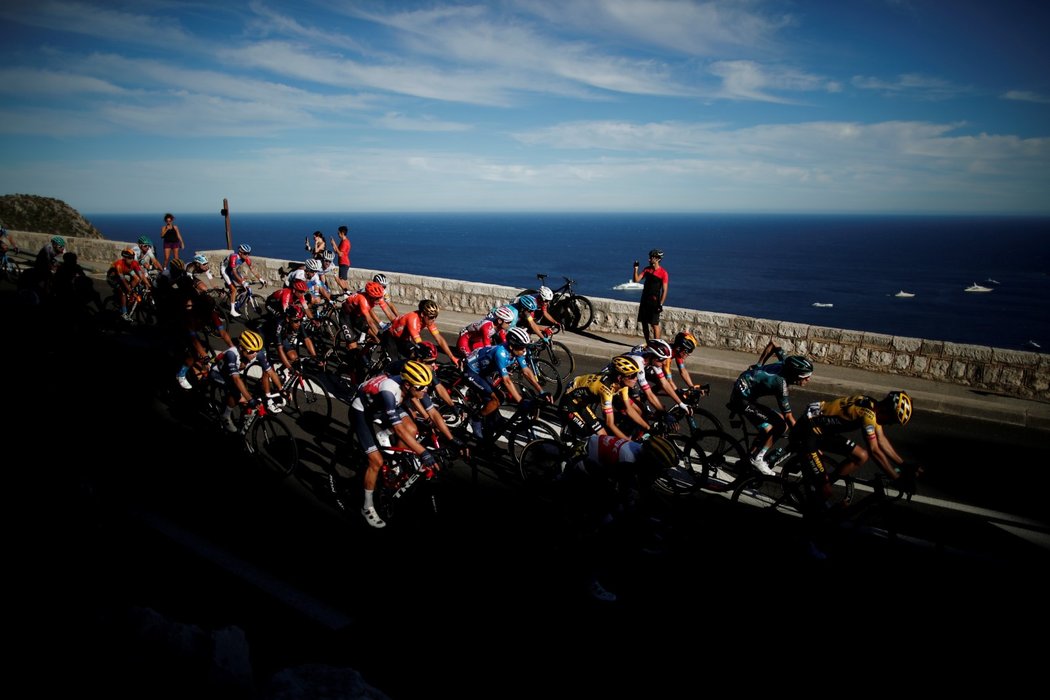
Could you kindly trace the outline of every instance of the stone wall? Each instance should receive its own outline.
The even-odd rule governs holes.
[[[770,337],[776,337],[789,352],[805,355],[821,363],[962,385],[1000,394],[1031,399],[1050,400],[1050,355],[984,346],[969,345],[746,317],[666,306],[662,320],[666,337],[689,328],[705,346],[757,354]],[[433,299],[441,309],[481,315],[514,296],[519,288],[382,271],[391,282],[391,297],[402,312],[412,309],[421,298]],[[592,297],[596,317],[589,331],[636,335],[636,303]],[[101,272],[129,243],[77,238],[68,240],[68,249],[79,254],[81,264]],[[282,282],[278,271],[290,261],[252,257],[257,271],[272,284]],[[50,238],[47,234],[11,232],[23,251],[36,251]],[[351,287],[359,288],[379,270],[350,268]],[[217,266],[228,250],[202,251]]]

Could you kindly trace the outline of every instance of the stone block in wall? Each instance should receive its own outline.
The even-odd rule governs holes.
[[[867,347],[876,349],[889,350],[893,349],[893,336],[885,334],[864,332],[862,335],[862,343]]]
[[[921,354],[929,356],[940,356],[944,354],[944,341],[936,341],[923,339],[919,351]]]
[[[1026,351],[1017,351],[1008,349],[996,348],[991,348],[990,360],[994,363],[999,363],[1017,366],[1027,366],[1038,365],[1039,354]]]
[[[894,370],[900,373],[908,373],[906,372],[912,365],[912,356],[906,353],[897,353],[892,356],[892,366]]]
[[[894,366],[894,360],[896,356],[894,353],[882,350],[871,350],[869,354],[869,362],[872,366],[885,369]]]
[[[973,372],[972,367],[966,362],[960,359],[956,359],[950,361],[947,377],[951,378],[956,383],[961,383],[965,384],[970,382],[963,380],[971,380]]]
[[[853,356],[853,362],[855,366],[864,366],[869,362],[869,358],[871,351],[865,347],[856,347]]]
[[[811,340],[828,341],[841,341],[843,332],[841,329],[837,329],[819,326],[810,326],[809,331],[809,337]]]
[[[916,355],[912,357],[912,369],[914,374],[921,376],[929,370],[929,358],[923,355]]]
[[[973,379],[976,384],[984,386],[993,386],[1000,381],[1003,368],[1001,365],[987,364],[979,364],[975,366]]]
[[[1024,385],[1025,375],[1024,371],[1017,367],[1004,367],[999,378],[999,386],[1006,387],[1012,389],[1018,389]]]
[[[899,352],[910,353],[916,353],[920,351],[923,343],[922,339],[898,336],[894,336],[892,340],[892,345],[893,349]]]
[[[944,356],[950,358],[957,358],[961,360],[968,360],[986,362],[992,360],[992,348],[985,346],[953,343],[951,342],[944,342]]]
[[[840,335],[840,339],[843,344],[848,346],[859,347],[863,345],[865,335],[863,332],[851,330],[843,330]]]
[[[808,335],[809,329],[809,325],[789,322],[781,322],[777,324],[777,336],[783,340],[796,340],[804,338]],[[783,342],[779,345],[786,345]]]

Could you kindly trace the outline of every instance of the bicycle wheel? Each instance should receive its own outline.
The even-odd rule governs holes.
[[[691,436],[686,452],[686,460],[693,472],[701,477],[700,486],[717,491],[727,491],[729,485],[743,477],[750,475],[750,465],[746,448],[729,434],[722,431],[698,431]]]
[[[725,430],[720,420],[711,412],[701,408],[693,407],[693,422],[697,431],[713,431],[722,432],[728,434]]]
[[[230,319],[230,306],[228,290],[219,287],[215,287],[208,290],[207,294],[214,304],[216,311],[228,326]]]
[[[508,453],[514,462],[520,465],[520,460],[523,449],[531,441],[543,438],[559,442],[559,437],[555,428],[545,422],[529,419],[513,427],[511,431],[506,435]]]
[[[157,324],[157,310],[155,301],[151,298],[140,300],[136,307],[133,315],[133,319],[137,324],[151,326]]]
[[[328,389],[324,377],[299,373],[292,379],[290,398],[284,410],[290,410],[299,418],[301,423],[311,423],[314,425],[303,425],[309,430],[323,430],[331,419],[333,414],[332,392]]]
[[[558,374],[564,382],[575,372],[575,359],[570,349],[563,342],[551,340],[545,346],[545,354],[544,359],[548,360],[556,369]]]
[[[797,482],[789,482],[776,476],[753,475],[741,480],[734,489],[731,498],[732,502],[757,508],[770,513],[778,513],[795,517],[802,517],[804,508],[802,493]]]
[[[561,474],[565,467],[565,448],[560,441],[547,438],[541,438],[530,442],[522,448],[519,464],[520,475],[527,488],[531,489],[538,494],[545,494],[551,487],[556,478]]]
[[[580,296],[562,297],[551,305],[551,315],[566,329],[577,331],[584,331],[593,322],[593,306],[588,298]]]
[[[248,444],[251,452],[268,470],[283,478],[292,473],[298,464],[298,449],[295,439],[287,425],[276,416],[268,414],[256,419],[250,429]]]
[[[542,359],[534,359],[536,377],[538,382],[544,390],[550,394],[556,403],[561,396],[563,389],[563,380],[555,366],[546,360]]]

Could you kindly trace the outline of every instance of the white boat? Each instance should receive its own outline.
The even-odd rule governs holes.
[[[827,303],[815,302],[811,305],[814,307],[821,308],[828,308],[833,307],[833,303]]]
[[[900,290],[893,296],[901,298],[911,298],[916,295],[913,293],[907,292],[903,290]]]
[[[992,291],[992,288],[979,285],[975,281],[971,286],[966,288],[964,291],[969,292],[988,292]]]
[[[998,281],[991,278],[985,279],[985,283],[990,284],[997,285],[1001,284]]]
[[[1040,344],[1033,340],[1028,340],[1025,346],[1035,349],[1041,349],[1041,348]]]
[[[631,281],[629,281],[615,286],[614,285],[613,290],[640,290],[644,288],[644,286],[642,283],[638,283]]]

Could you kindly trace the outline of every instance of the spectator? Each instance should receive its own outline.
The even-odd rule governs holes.
[[[338,269],[337,282],[344,292],[349,292],[348,275],[350,264],[349,252],[350,254],[351,244],[348,238],[348,227],[343,225],[338,228],[338,232],[339,240],[331,239],[332,246],[338,253]]]
[[[649,265],[639,273],[639,261],[635,261],[633,267],[633,282],[644,282],[637,319],[642,324],[643,334],[647,344],[650,339],[657,339],[661,338],[660,323],[660,317],[667,294],[668,288],[668,272],[660,265],[664,253],[658,249],[654,249],[649,252]]]
[[[323,262],[323,255],[326,249],[326,245],[322,231],[315,231],[313,234],[313,242],[308,238],[305,239],[305,249],[312,254],[314,258]]]
[[[164,255],[164,269],[168,267],[171,258],[180,259],[180,250],[185,247],[184,241],[178,226],[174,224],[175,216],[169,212],[164,215],[165,224],[162,228],[161,235],[163,243]]]

